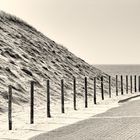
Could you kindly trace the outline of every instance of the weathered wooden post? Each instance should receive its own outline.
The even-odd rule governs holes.
[[[111,76],[109,76],[109,98],[111,98]]]
[[[8,102],[8,116],[9,126],[9,130],[12,130],[12,86],[10,84],[8,88],[9,88]]]
[[[121,74],[121,95],[123,95],[123,76]]]
[[[96,77],[94,77],[94,104],[96,104]]]
[[[128,95],[128,75],[126,75],[126,92]]]
[[[135,74],[134,79],[134,81],[135,85],[134,83],[135,87],[135,92],[137,92],[137,79]]]
[[[64,80],[62,78],[61,83],[61,112],[64,113],[65,113],[64,106]]]
[[[76,78],[74,76],[73,81],[73,93],[74,91],[73,95],[74,105],[74,110],[76,110]]]
[[[34,81],[31,81],[31,93],[30,91],[31,95],[30,106],[30,123],[33,124],[34,122]]]
[[[116,96],[118,96],[118,75],[116,75]]]
[[[139,77],[139,93],[140,91],[140,75]]]
[[[87,77],[85,77],[85,108],[89,107],[88,106],[87,97]]]
[[[132,93],[133,86],[132,83],[132,74],[130,77],[130,92]]]
[[[47,117],[51,118],[49,117],[51,117],[50,110],[50,82],[51,81],[47,80]]]
[[[104,99],[104,93],[103,80],[103,76],[101,76],[101,95],[103,101]]]

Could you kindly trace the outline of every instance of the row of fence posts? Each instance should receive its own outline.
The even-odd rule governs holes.
[[[33,124],[34,122],[34,88],[35,82],[33,81],[31,81],[30,99],[30,124]],[[9,128],[9,130],[12,130],[12,87],[10,84],[9,89],[8,107],[8,118],[9,124],[8,122]],[[50,108],[50,82],[51,81],[47,80],[47,117],[51,117]],[[62,78],[61,83],[61,112],[64,113],[65,113],[64,100],[64,81]],[[76,105],[76,79],[74,76],[73,81],[73,102],[74,110],[77,110]],[[89,107],[88,106],[88,100],[87,83],[87,78],[86,76],[84,80],[85,98],[85,108]],[[103,101],[104,99],[104,78],[105,77],[101,76],[101,97]],[[93,101],[95,105],[97,103],[96,98],[96,84],[97,79],[98,78],[94,77],[94,88]],[[124,93],[123,77],[121,74],[120,79],[120,83],[121,95],[125,94]],[[109,86],[109,98],[111,98],[111,76],[109,76],[108,84]],[[119,83],[118,79],[118,75],[116,75],[116,96],[118,96],[118,90],[119,92],[118,83]],[[134,79],[134,91],[137,92],[137,78],[135,74]],[[128,82],[128,75],[126,75],[126,93],[128,94],[129,87]],[[131,94],[133,90],[132,79],[132,74],[130,77],[130,92]],[[140,91],[140,77],[139,75],[138,80],[139,85],[138,88],[139,93]]]

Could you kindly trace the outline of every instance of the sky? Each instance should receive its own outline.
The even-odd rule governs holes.
[[[91,64],[140,64],[140,0],[0,0],[0,9],[6,12],[14,15],[24,20],[28,23],[36,28],[43,33],[48,37],[52,39],[58,43],[63,45],[76,55]]]

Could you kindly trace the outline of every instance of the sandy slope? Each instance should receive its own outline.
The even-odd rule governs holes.
[[[13,89],[14,95],[13,93],[14,98],[13,103],[20,104],[21,102],[25,103],[29,102],[30,80],[36,80],[36,96],[37,100],[35,103],[43,102],[41,100],[46,100],[45,96],[46,92],[46,79],[51,79],[51,96],[53,101],[60,99],[60,80],[63,78],[65,81],[65,98],[69,99],[72,93],[72,88],[73,76],[77,77],[77,94],[82,97],[84,93],[84,77],[87,76],[88,78],[88,93],[91,94],[93,93],[93,77],[97,76],[99,80],[98,83],[98,88],[100,88],[100,76],[103,75],[108,78],[106,74],[92,66],[87,63],[70,52],[64,47],[56,43],[42,34],[32,27],[21,20],[15,17],[10,15],[0,11],[0,111],[6,111],[6,105],[7,107],[6,101],[8,97],[7,92],[8,88],[6,87],[10,84],[13,86],[14,90]],[[105,84],[105,90],[108,94],[108,79],[105,79],[106,83]],[[111,85],[114,86],[114,80]]]

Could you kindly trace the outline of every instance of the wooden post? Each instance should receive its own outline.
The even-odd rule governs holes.
[[[89,107],[88,106],[87,99],[87,77],[85,77],[85,108]]]
[[[137,79],[135,74],[134,79],[134,81],[135,85],[134,83],[135,87],[135,92],[137,92]]]
[[[126,75],[126,92],[128,95],[128,75]]]
[[[140,91],[140,75],[139,77],[139,93]]]
[[[47,117],[51,118],[49,117],[51,117],[50,110],[50,82],[51,81],[47,80]]]
[[[61,112],[64,113],[65,113],[64,106],[64,80],[62,78],[61,83]]]
[[[111,76],[109,76],[109,98],[111,98]]]
[[[9,130],[12,130],[12,86],[10,84],[8,88],[9,88],[8,102],[8,116],[9,126]]]
[[[33,124],[34,122],[34,81],[31,81],[31,95],[30,108],[30,123]]]
[[[130,77],[130,92],[132,93],[133,86],[132,83],[132,74]]]
[[[116,75],[116,96],[118,96],[118,75]]]
[[[123,95],[123,76],[121,74],[121,95]]]
[[[74,110],[76,110],[76,78],[74,76],[73,83],[73,89],[74,93],[73,94],[74,106]]]
[[[96,77],[94,77],[94,104],[96,104]]]
[[[103,76],[101,76],[101,95],[103,101],[104,99],[104,94],[103,81]]]

